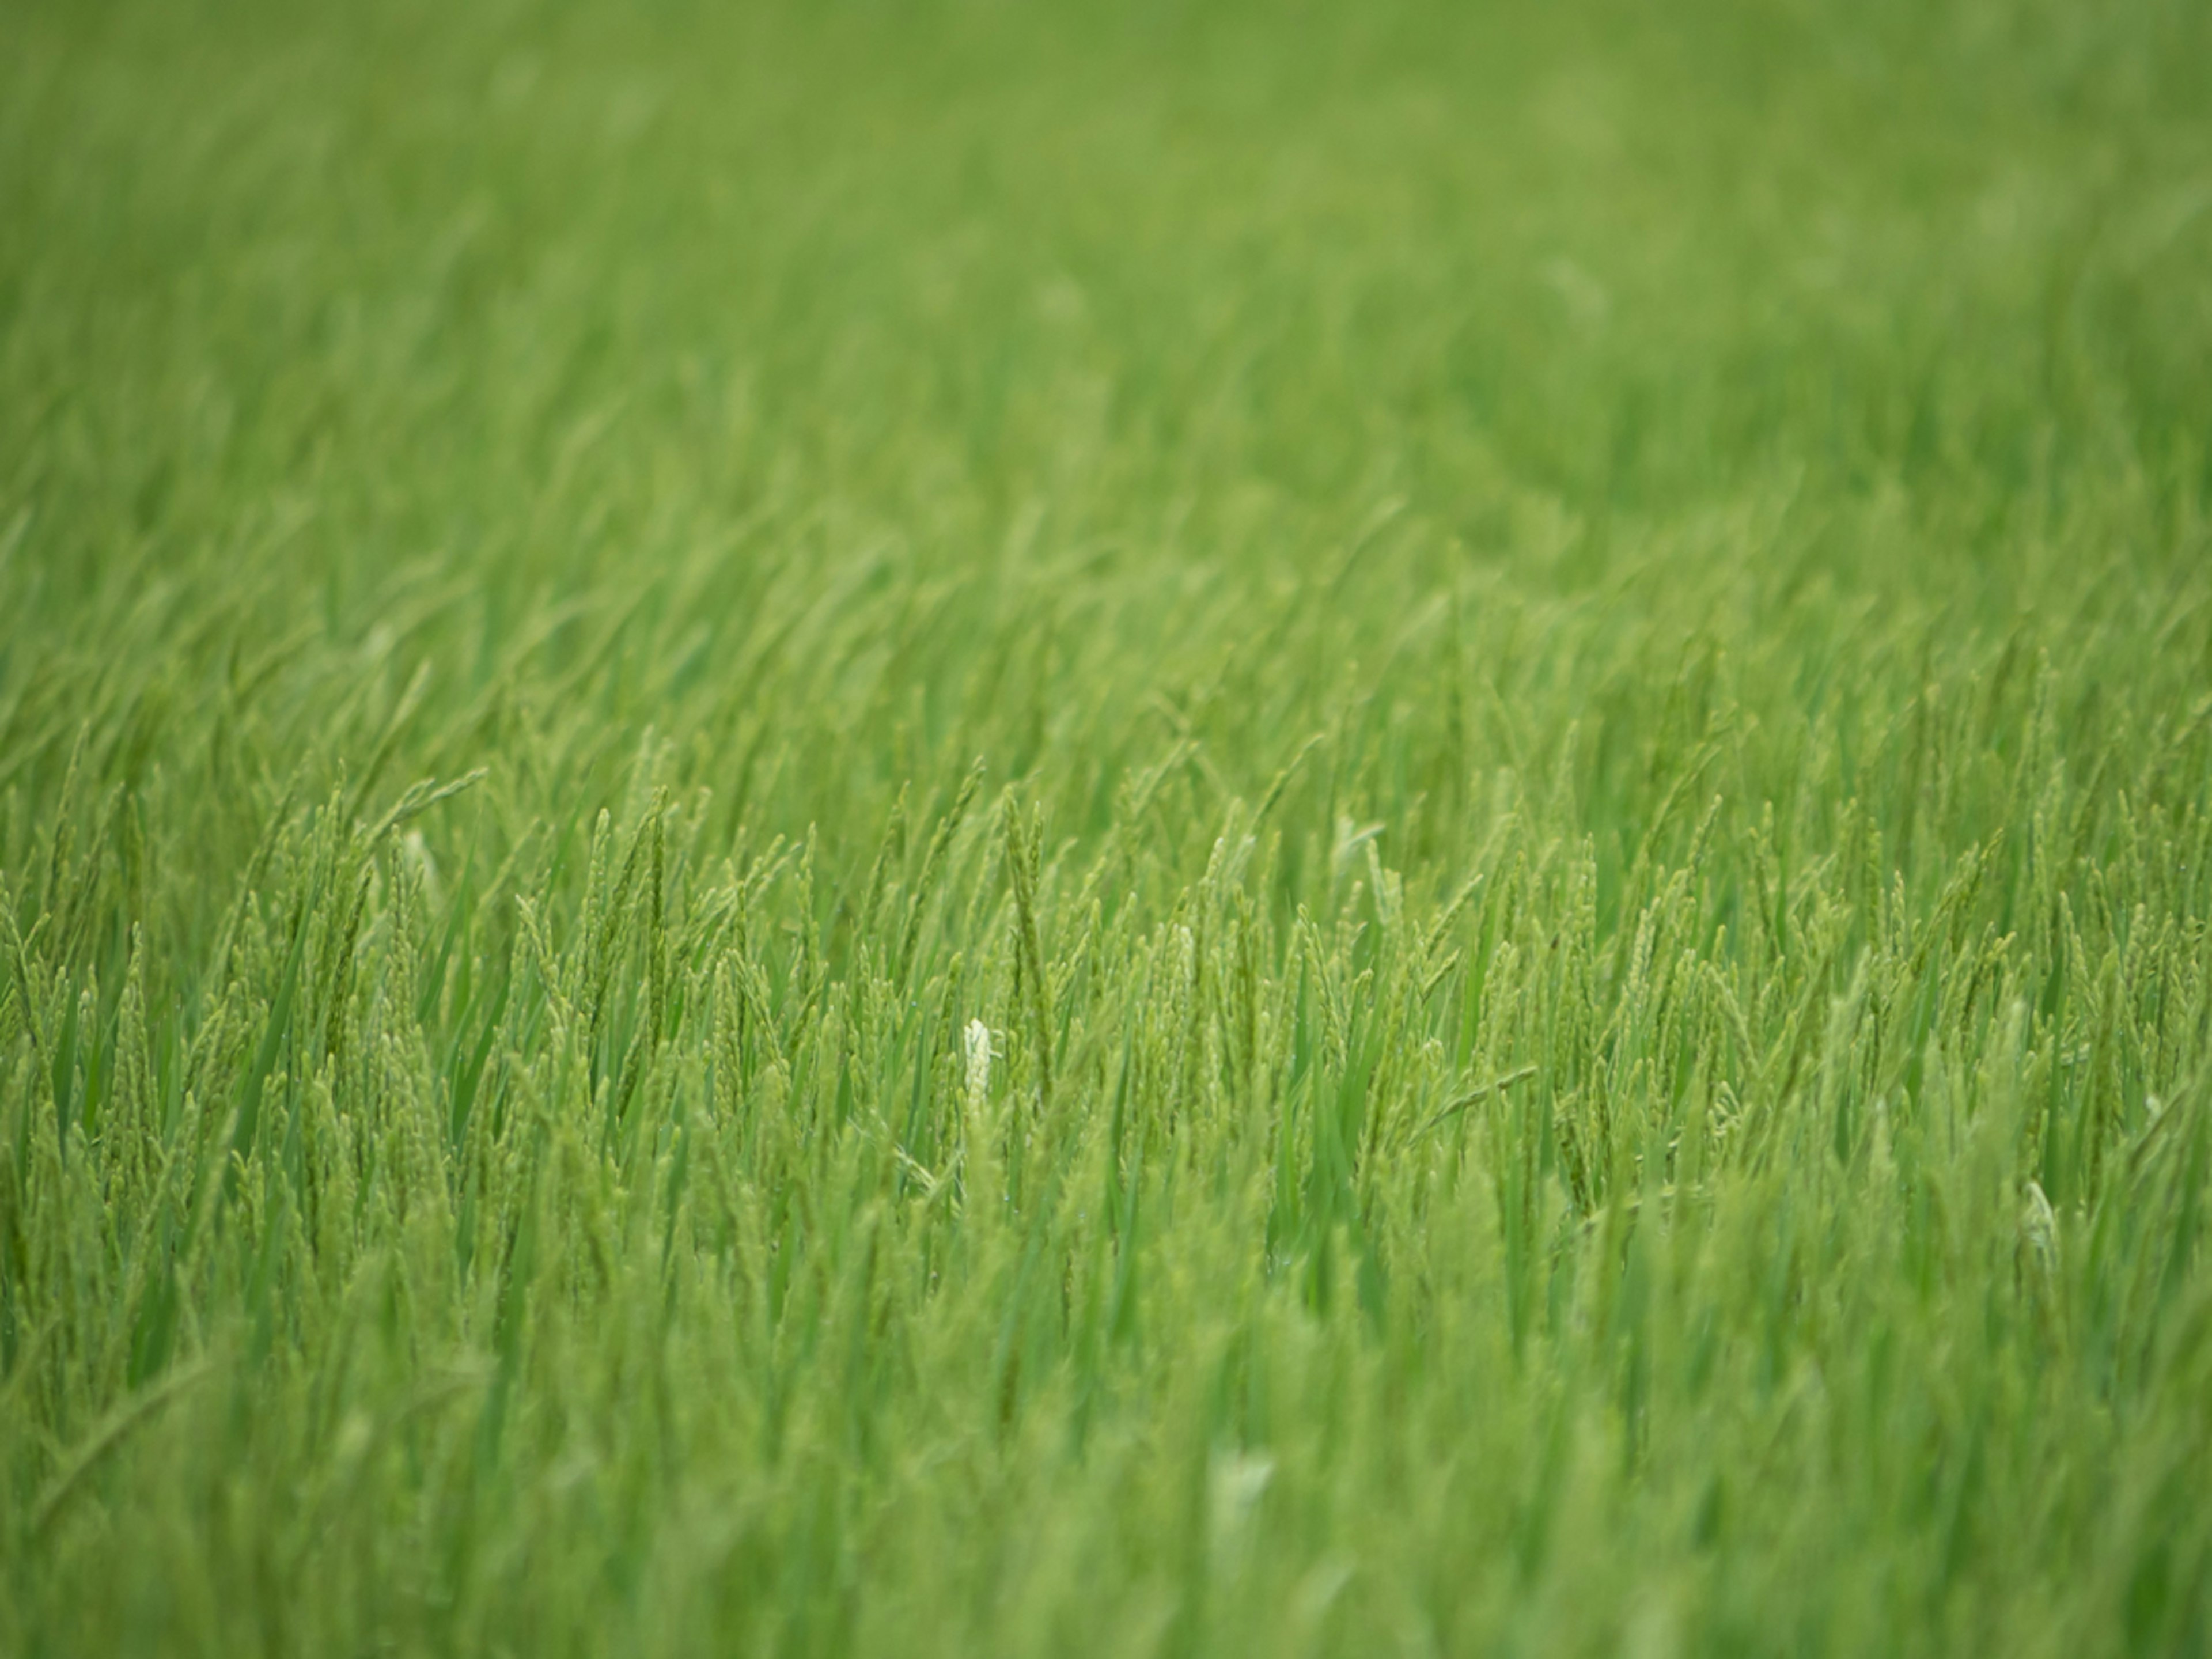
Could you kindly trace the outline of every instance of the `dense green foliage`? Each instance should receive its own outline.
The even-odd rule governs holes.
[[[2212,1616],[2212,10],[2145,3],[1220,6],[160,5],[14,0],[0,43],[0,1653],[1815,1654],[2203,1652]]]

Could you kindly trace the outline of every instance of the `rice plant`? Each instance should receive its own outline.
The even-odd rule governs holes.
[[[0,1654],[2196,1654],[2212,1639],[2212,12],[2160,2],[1562,8],[1190,4],[339,7],[23,2],[0,15]]]

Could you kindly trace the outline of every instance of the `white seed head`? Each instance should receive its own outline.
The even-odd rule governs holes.
[[[981,1019],[970,1019],[964,1030],[966,1091],[971,1101],[980,1102],[987,1097],[993,1048],[993,1033]]]

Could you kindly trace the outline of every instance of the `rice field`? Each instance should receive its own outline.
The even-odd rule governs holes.
[[[2191,2],[1686,0],[1674,7],[1143,0],[1114,9],[994,0],[324,5],[15,0],[0,9],[0,1652],[8,1655],[2196,1655],[2212,1646],[2212,11]]]

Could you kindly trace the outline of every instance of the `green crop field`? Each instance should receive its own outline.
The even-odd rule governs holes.
[[[2202,0],[1574,0],[1573,3],[700,0],[0,0],[0,1655],[418,1656],[2205,1655],[2212,1646],[2212,13]]]

